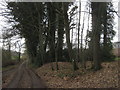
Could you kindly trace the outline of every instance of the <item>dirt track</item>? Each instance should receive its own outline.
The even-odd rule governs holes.
[[[45,84],[43,82],[40,78],[41,77],[39,77],[29,68],[28,68],[26,63],[28,62],[24,61],[16,70],[14,68],[15,72],[14,70],[15,73],[11,81],[9,82],[11,83],[7,83],[9,84],[5,87],[8,88],[46,88]],[[13,70],[12,71],[13,73]]]

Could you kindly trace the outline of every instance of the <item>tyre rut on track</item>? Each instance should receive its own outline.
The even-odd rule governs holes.
[[[45,84],[43,82],[40,77],[37,76],[31,69],[27,67],[27,61],[24,61],[19,67],[17,71],[16,69],[16,72],[13,78],[9,84],[8,83],[7,88],[46,88]]]

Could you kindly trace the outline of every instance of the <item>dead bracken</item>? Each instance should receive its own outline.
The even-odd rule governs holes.
[[[43,66],[37,69],[36,68],[36,73],[44,80],[45,80],[46,83],[48,87],[53,88],[112,88],[110,87],[115,88],[119,87],[118,86],[118,79],[119,81],[118,74],[118,61],[113,61],[115,62],[106,62],[102,63],[102,67],[103,67],[102,69],[96,72],[91,71],[87,70],[84,71],[84,73],[82,73],[83,71],[81,73],[81,69],[77,70],[78,71],[73,72],[71,68],[70,70],[71,64],[67,62],[60,62],[58,63],[60,70],[58,71],[54,70],[53,72],[51,69],[51,65],[50,65],[51,63],[43,65]],[[55,64],[54,62],[53,65]]]

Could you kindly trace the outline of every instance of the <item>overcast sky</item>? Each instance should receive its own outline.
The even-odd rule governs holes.
[[[1,37],[3,28],[6,26],[9,27],[9,25],[6,21],[5,23],[6,19],[2,16],[0,15],[0,39]],[[114,38],[113,42],[119,41],[118,40],[118,17],[115,13],[115,17],[114,22],[115,22],[114,29],[116,32],[116,36]],[[117,11],[118,11],[118,0],[113,0],[114,9]],[[83,3],[82,6],[82,11],[86,10],[85,9],[85,5],[87,4]],[[6,8],[4,7],[0,4],[0,12],[1,13],[3,8]],[[81,24],[83,20],[83,15],[84,15],[82,12],[81,19]],[[86,23],[87,23],[87,19],[85,19],[85,23]],[[24,42],[24,40],[23,38],[21,42]],[[1,42],[0,45],[1,46],[2,46]],[[87,26],[84,27],[86,28]],[[85,31],[84,34],[86,33]],[[0,1],[1,4],[1,0]],[[86,25],[88,24],[86,24],[84,24]],[[2,0],[2,1],[3,1],[4,0]],[[85,0],[85,1],[86,1],[87,0]],[[86,16],[87,18],[87,15]]]

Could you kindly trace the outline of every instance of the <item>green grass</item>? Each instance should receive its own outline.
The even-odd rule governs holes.
[[[2,67],[0,67],[0,71],[2,71]]]
[[[12,60],[16,60],[16,61],[20,58],[17,56],[12,56]]]
[[[11,66],[3,67],[2,66],[2,71],[5,71],[16,67],[16,65],[9,65]]]
[[[120,60],[120,57],[116,57],[115,60]]]

